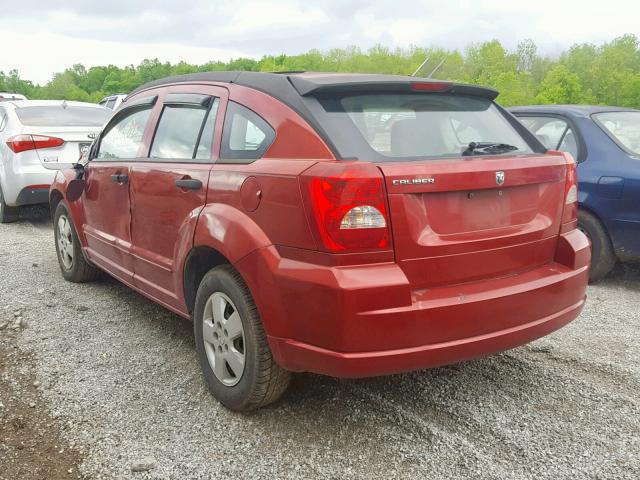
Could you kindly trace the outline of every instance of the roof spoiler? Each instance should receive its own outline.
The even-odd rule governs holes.
[[[323,93],[351,93],[359,91],[378,92],[398,92],[435,91],[476,96],[494,100],[500,92],[489,88],[473,85],[452,83],[435,80],[404,76],[376,75],[339,75],[318,76],[314,75],[310,76],[294,75],[289,76],[290,82],[300,95],[305,96]],[[432,85],[437,88],[423,88],[421,87]]]

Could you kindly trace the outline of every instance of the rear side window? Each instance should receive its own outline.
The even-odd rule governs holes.
[[[71,126],[88,126],[101,127],[107,122],[113,113],[102,108],[92,107],[74,106],[61,104],[61,105],[23,107],[16,108],[16,113],[21,123],[27,126],[54,126],[58,127]]]
[[[596,121],[605,131],[613,139],[626,150],[636,156],[640,155],[640,112],[634,111],[623,111],[619,112],[612,112],[596,114],[592,116]]]
[[[214,132],[219,102],[218,98],[215,98],[213,103],[207,116],[207,119],[202,130],[195,157],[196,159],[207,160],[211,159]]]
[[[263,119],[254,112],[243,106],[231,101],[228,104],[223,131],[223,136],[221,148],[221,157],[225,159],[245,159],[249,160],[261,158],[264,153],[274,140],[275,136],[275,132],[271,126]]]
[[[121,117],[113,124],[109,126],[107,132],[101,137],[97,158],[104,159],[132,159],[138,157],[138,152],[142,143],[144,133],[151,111],[151,107],[134,110]]]
[[[340,136],[358,136],[365,141],[360,143],[361,147],[353,147],[356,158],[382,161],[400,161],[461,156],[471,142],[483,142],[507,144],[515,147],[511,154],[533,153],[531,148],[491,100],[472,96],[432,93],[373,93],[356,95],[324,96],[318,98],[330,119],[340,131]]]
[[[569,153],[579,162],[579,152],[577,139],[572,129],[567,121],[558,117],[542,116],[523,116],[518,118],[525,127],[534,134],[547,149],[565,151]]]
[[[210,110],[206,107],[194,104],[165,105],[154,137],[150,155],[153,158],[161,158],[183,160],[189,160],[195,158],[207,160],[211,158],[211,145],[216,114],[218,107],[218,101],[216,97]]]
[[[568,123],[565,121],[558,118],[550,117],[520,117],[519,119],[540,141],[547,149],[557,149],[568,127]]]

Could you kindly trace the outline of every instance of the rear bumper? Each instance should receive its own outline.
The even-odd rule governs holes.
[[[26,160],[27,154],[36,155],[31,150],[17,155],[20,161],[16,160],[10,165],[10,168],[5,168],[2,188],[6,203],[11,206],[18,206],[42,203],[48,203],[48,190],[57,172],[56,170],[47,170],[40,163],[37,157]]]
[[[270,337],[270,344],[277,358],[281,358],[287,369],[295,371],[312,371],[316,373],[345,378],[354,378],[389,374],[435,367],[489,355],[519,346],[551,333],[567,324],[578,316],[587,298],[583,297],[579,302],[555,314],[507,329],[501,330],[478,336],[440,343],[402,349],[351,353],[337,352],[294,340]]]
[[[18,194],[16,201],[16,205],[21,206],[25,205],[44,204],[49,203],[49,193],[50,185],[38,185],[28,186],[22,189]]]
[[[580,231],[574,230],[559,237],[554,261],[526,271],[500,278],[491,278],[463,284],[413,290],[397,263],[337,267],[319,266],[280,257],[274,249],[266,249],[260,254],[245,257],[237,266],[247,281],[260,311],[275,359],[284,368],[294,371],[307,371],[341,377],[365,377],[427,368],[488,355],[524,344],[558,329],[578,316],[585,302],[590,256],[588,240]]]

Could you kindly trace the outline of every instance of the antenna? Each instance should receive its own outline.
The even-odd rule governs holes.
[[[427,77],[428,78],[432,78],[432,77],[436,72],[445,62],[447,58],[446,55],[440,62],[431,72]]]
[[[429,60],[429,57],[427,57],[419,66],[410,76],[415,77],[418,72],[426,65]]]

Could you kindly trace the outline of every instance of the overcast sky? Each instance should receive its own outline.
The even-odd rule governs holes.
[[[201,63],[211,60],[226,60],[240,56],[259,58],[264,54],[301,53],[313,48],[324,50],[355,45],[365,49],[377,43],[393,47],[414,45],[462,48],[473,42],[498,39],[509,48],[514,48],[521,39],[532,38],[542,53],[556,54],[576,42],[603,42],[626,33],[640,34],[640,0],[579,1],[567,0],[458,1],[454,0],[332,0],[324,1],[302,0],[263,1],[191,0],[146,1],[128,0],[69,1],[47,0],[0,0],[0,70],[18,69],[22,77],[41,83],[48,81],[52,74],[78,62],[86,66],[110,64],[121,66],[138,63],[145,58],[158,58],[163,61]]]

